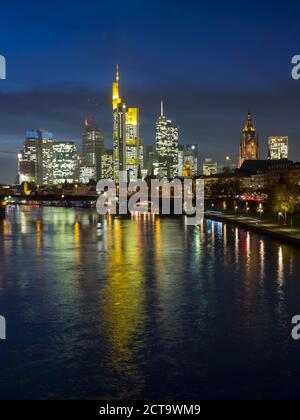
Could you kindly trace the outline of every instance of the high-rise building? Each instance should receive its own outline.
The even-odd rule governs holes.
[[[36,136],[32,137],[32,133],[28,132],[25,140],[22,152],[18,154],[18,173],[19,183],[21,184],[24,182],[36,182],[37,178],[36,170],[37,162],[37,141]]]
[[[73,142],[56,142],[56,140],[53,144],[53,162],[52,166],[53,176],[53,184],[62,184],[66,182],[71,184],[78,182],[79,178],[79,158],[76,146]]]
[[[214,175],[218,173],[218,164],[215,162],[210,158],[206,158],[203,164],[203,175],[207,176]]]
[[[181,145],[179,146],[178,155],[178,175],[182,177],[184,170],[186,174],[186,168],[190,168],[189,169],[191,176],[197,175],[198,171],[198,146],[196,145]]]
[[[34,182],[41,185],[61,184],[66,182],[70,183],[77,182],[79,177],[79,158],[75,144],[72,142],[59,142],[53,140],[53,134],[45,130],[32,130],[27,132],[22,152],[18,156],[18,167],[19,183],[26,182]]]
[[[116,180],[118,180],[120,171],[125,171],[129,172],[129,179],[136,179],[138,174],[139,164],[139,108],[128,108],[120,96],[119,89],[119,70],[117,65],[116,81],[113,83],[112,94],[113,120],[113,132],[114,154],[114,176]]]
[[[144,145],[142,141],[143,140],[140,140],[139,151],[139,166],[141,171],[145,169],[145,165],[144,161],[145,157],[144,149]]]
[[[249,111],[246,125],[243,130],[241,137],[240,149],[239,164],[239,169],[245,160],[259,160],[259,147],[258,136],[256,130],[253,125],[252,115]]]
[[[30,181],[43,185],[47,185],[52,183],[52,174],[53,152],[53,135],[46,130],[42,130],[32,130],[27,132],[22,152],[18,156],[18,162],[19,182]]]
[[[183,172],[184,164],[184,147],[183,145],[179,145],[178,148],[178,176],[182,176]]]
[[[41,185],[48,185],[52,184],[53,178],[52,179],[53,149],[53,134],[45,130],[37,130],[37,183]]]
[[[139,108],[128,108],[126,115],[126,170],[130,172],[130,179],[137,179],[140,162],[139,153],[140,149],[139,140]]]
[[[107,149],[104,152],[103,156],[102,154],[102,178],[105,179],[112,179],[114,178],[114,174],[113,155],[113,151],[109,149]]]
[[[277,136],[275,137],[269,137],[268,142],[268,150],[269,148],[268,158],[272,160],[288,159],[288,136]]]
[[[147,172],[148,175],[150,176],[154,174],[154,167],[155,157],[155,153],[154,149],[152,145],[147,145],[146,148],[146,156],[145,161]]]
[[[156,154],[158,170],[158,175],[163,178],[164,177],[173,178],[178,175],[178,149],[179,135],[178,128],[174,125],[173,125],[171,120],[167,120],[164,114],[163,103],[161,101],[161,114],[158,119],[156,125]]]
[[[95,173],[95,181],[101,180],[101,157],[104,151],[104,136],[103,132],[100,128],[96,126],[92,118],[88,117],[85,120],[85,126],[83,135],[82,140],[82,152],[81,163],[83,167],[88,168],[90,173]]]

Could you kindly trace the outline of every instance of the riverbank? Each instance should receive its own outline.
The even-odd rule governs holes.
[[[291,228],[274,223],[270,223],[259,219],[246,216],[242,215],[225,214],[220,212],[210,211],[205,211],[205,218],[217,221],[229,223],[257,233],[265,234],[275,239],[287,242],[293,245],[300,246],[300,229],[296,228]]]

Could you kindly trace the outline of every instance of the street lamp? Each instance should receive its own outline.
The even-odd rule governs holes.
[[[260,218],[261,218],[264,211],[262,203],[260,203],[257,212],[258,210],[258,212],[260,216]]]

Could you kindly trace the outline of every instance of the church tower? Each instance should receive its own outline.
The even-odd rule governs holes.
[[[252,115],[249,111],[246,125],[243,130],[241,137],[240,149],[239,164],[239,169],[245,160],[259,160],[259,147],[258,136],[256,130],[253,125]]]

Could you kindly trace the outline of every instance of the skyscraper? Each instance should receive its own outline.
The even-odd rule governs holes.
[[[172,124],[172,120],[167,120],[164,114],[163,102],[161,102],[161,114],[158,119],[156,125],[156,148],[157,158],[158,174],[160,177],[164,177],[173,178],[178,175],[178,147],[179,135],[178,128]]]
[[[42,129],[37,130],[32,130],[27,132],[22,152],[18,156],[18,162],[19,182],[30,181],[35,182],[42,185],[42,184],[47,185],[52,183],[53,143],[53,137],[52,133]]]
[[[269,153],[268,154],[268,158],[272,160],[287,159],[288,159],[288,137],[286,136],[277,136],[275,137],[269,137],[268,142]]]
[[[24,144],[23,149],[18,155],[18,173],[19,183],[21,184],[24,182],[37,182],[37,173],[36,175],[37,167],[37,141],[36,137],[32,132],[28,132],[26,136]]]
[[[53,142],[53,162],[52,166],[53,176],[53,184],[62,184],[66,182],[71,184],[78,182],[79,178],[79,158],[75,144],[72,142]]]
[[[120,171],[128,171],[131,179],[136,179],[138,174],[139,162],[139,108],[128,108],[121,98],[119,91],[119,70],[117,65],[116,79],[113,84],[112,93],[113,121],[113,132],[114,154],[114,176],[116,180],[118,180]]]
[[[182,176],[183,172],[184,162],[184,147],[183,145],[179,145],[178,148],[178,176]]]
[[[94,173],[97,181],[101,178],[101,157],[104,151],[104,136],[103,132],[100,128],[96,126],[92,118],[88,116],[85,120],[85,124],[84,131],[82,139],[82,154],[81,163],[82,167],[87,168],[90,173]]]
[[[146,164],[147,174],[151,176],[152,175],[154,174],[154,169],[155,153],[152,145],[147,145],[146,148]]]
[[[239,169],[245,160],[259,160],[259,145],[258,138],[256,130],[253,125],[252,119],[252,115],[249,111],[246,125],[243,130],[241,137],[240,149],[239,164]]]
[[[141,171],[144,170],[145,163],[144,162],[145,155],[144,150],[144,145],[142,140],[140,140],[139,149],[139,166]]]
[[[113,155],[113,151],[109,149],[106,149],[104,152],[103,156],[102,154],[102,178],[105,179],[113,179],[114,177]]]
[[[131,172],[131,179],[137,179],[140,162],[139,157],[139,108],[128,108],[126,115],[126,170]]]

